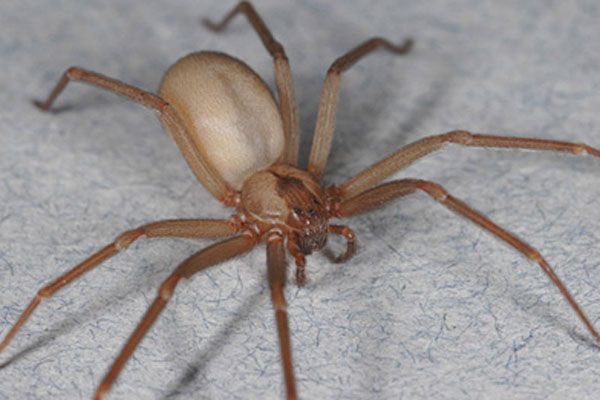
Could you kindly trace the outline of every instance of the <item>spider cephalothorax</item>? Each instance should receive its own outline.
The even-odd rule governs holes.
[[[331,216],[328,209],[328,199],[324,190],[311,174],[292,166],[285,164],[275,164],[265,170],[259,171],[247,179],[245,184],[242,188],[240,199],[240,209],[247,224],[259,224],[261,233],[273,229],[278,229],[287,237],[288,248],[295,258],[299,271],[297,275],[299,284],[304,284],[304,256],[321,249],[325,246],[329,232],[329,220]]]

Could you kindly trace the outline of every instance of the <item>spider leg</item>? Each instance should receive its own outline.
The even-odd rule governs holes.
[[[204,160],[188,134],[185,127],[176,110],[160,97],[152,93],[95,72],[76,67],[70,67],[64,73],[45,101],[33,100],[34,104],[43,111],[48,111],[70,81],[79,81],[117,94],[158,112],[161,122],[168,127],[176,144],[190,167],[200,182],[220,201],[228,205],[233,205],[236,193],[217,171]]]
[[[489,219],[473,209],[463,202],[449,194],[446,190],[436,183],[417,179],[403,179],[384,184],[364,192],[342,202],[337,205],[335,215],[341,217],[347,217],[365,212],[370,209],[378,207],[391,200],[414,193],[418,190],[422,191],[446,207],[468,219],[507,243],[533,262],[537,263],[558,289],[594,338],[600,345],[600,335],[559,277],[538,251],[513,234],[499,226]]]
[[[296,283],[298,287],[303,287],[306,283],[306,259],[305,254],[301,252],[299,247],[295,240],[291,237],[288,237],[287,246],[289,252],[294,258],[296,266]]]
[[[221,242],[208,247],[196,253],[183,262],[161,285],[156,298],[132,334],[100,384],[94,397],[98,400],[102,399],[112,386],[125,364],[147,332],[156,320],[172,296],[177,285],[183,278],[189,278],[196,273],[246,252],[256,245],[256,238],[253,234],[247,233]]]
[[[347,261],[355,254],[356,250],[356,236],[354,232],[349,227],[342,225],[329,225],[329,232],[335,234],[342,235],[346,239],[347,245],[346,251],[342,254],[334,259],[334,262],[339,263],[343,263]]]
[[[272,35],[269,29],[249,1],[241,1],[223,18],[221,22],[215,23],[206,18],[202,20],[203,24],[209,29],[215,32],[222,32],[237,14],[244,14],[260,38],[267,50],[273,58],[275,74],[275,81],[278,91],[280,103],[280,110],[286,138],[286,147],[284,152],[283,161],[291,165],[297,165],[298,161],[299,139],[299,126],[292,74],[287,56],[283,47]]]
[[[144,236],[151,237],[174,237],[209,238],[231,236],[240,229],[230,222],[225,220],[166,220],[151,223],[123,233],[114,241],[97,252],[46,286],[40,289],[34,298],[0,344],[0,354],[8,345],[14,336],[21,328],[42,301],[50,298],[61,289],[98,265],[105,260],[130,246],[136,240]]]
[[[283,237],[279,234],[273,234],[268,238],[267,245],[267,254],[268,274],[272,303],[275,311],[280,347],[281,357],[287,395],[287,400],[293,400],[297,399],[295,380],[293,369],[291,344],[288,324],[287,309],[284,293],[284,289],[286,280],[286,264]]]
[[[308,171],[318,178],[321,176],[325,169],[329,155],[333,137],[336,115],[338,96],[340,88],[341,74],[355,64],[359,60],[378,48],[382,47],[389,51],[399,54],[405,54],[412,48],[412,40],[408,39],[398,46],[382,38],[376,37],[368,40],[351,50],[334,61],[328,70],[326,75],[321,94],[319,108],[308,167]]]
[[[343,199],[347,199],[374,187],[388,177],[406,167],[415,161],[451,143],[472,147],[522,149],[573,153],[577,155],[586,153],[596,157],[600,157],[600,150],[585,144],[545,139],[525,138],[472,133],[465,131],[452,131],[444,134],[426,137],[403,147],[394,153],[369,167],[357,175],[343,183],[337,190]]]

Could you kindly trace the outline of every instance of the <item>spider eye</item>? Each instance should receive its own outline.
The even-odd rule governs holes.
[[[311,217],[315,215],[316,213],[315,209],[311,208],[308,211],[309,216],[311,216]]]
[[[297,215],[299,216],[303,214],[302,209],[301,209],[297,207],[295,207],[294,209],[293,207],[293,212]]]

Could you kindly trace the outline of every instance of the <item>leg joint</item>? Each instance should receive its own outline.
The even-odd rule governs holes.
[[[448,198],[449,194],[444,188],[437,184],[433,182],[427,181],[417,181],[417,187],[422,190],[429,194],[438,201],[443,202]]]
[[[286,312],[287,308],[286,302],[283,294],[283,290],[277,290],[280,288],[273,288],[272,286],[271,290],[272,298],[272,303],[274,308],[276,312]]]
[[[343,70],[343,69],[339,64],[337,61],[330,66],[327,72],[327,75],[335,75],[339,76]]]
[[[52,291],[51,286],[45,286],[39,290],[36,296],[36,300],[41,301],[50,297],[52,293]]]
[[[544,260],[542,256],[537,250],[530,248],[526,250],[526,256],[531,260],[537,263],[541,263],[545,261]]]
[[[178,275],[172,275],[161,284],[159,291],[159,295],[162,300],[167,301],[171,298],[176,286],[182,277]]]
[[[248,1],[240,1],[237,6],[237,9],[244,12],[253,11],[253,8],[250,2]]]
[[[282,61],[287,63],[289,61],[284,49],[281,43],[280,43],[276,41],[272,43],[272,51],[271,49],[272,54],[275,59],[275,61]]]
[[[589,147],[590,146],[584,145],[586,144],[577,143],[574,148],[573,154],[578,155],[584,153],[591,153],[588,151]]]
[[[445,135],[448,141],[452,143],[466,144],[470,144],[473,140],[473,136],[470,132],[462,130],[457,130],[446,133]]]
[[[71,66],[66,70],[65,74],[67,78],[74,80],[80,79],[82,75],[82,71],[81,68],[73,66]]]
[[[130,246],[132,242],[133,242],[146,234],[146,231],[144,227],[143,227],[125,232],[117,237],[114,242],[114,245],[117,251],[120,251]]]
[[[341,234],[349,241],[354,241],[356,240],[356,236],[353,230],[346,226],[345,225],[341,231]]]

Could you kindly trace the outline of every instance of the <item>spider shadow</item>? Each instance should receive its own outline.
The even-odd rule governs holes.
[[[575,342],[579,344],[590,348],[600,352],[600,345],[594,341],[588,331],[580,332],[581,328],[579,326],[581,322],[578,318],[571,321],[567,320],[562,316],[558,315],[556,311],[556,307],[560,302],[545,303],[537,302],[531,306],[524,304],[529,299],[533,300],[535,296],[531,293],[522,289],[513,286],[511,296],[513,304],[524,313],[528,314],[546,322],[551,326],[564,332]],[[572,311],[569,307],[571,313]]]
[[[13,355],[0,365],[0,371],[5,368],[9,366],[14,362],[30,353],[43,346],[49,343],[52,339],[51,335],[47,334],[37,339],[33,344],[32,344],[25,348],[19,351]]]
[[[24,348],[13,355],[0,365],[0,370],[1,370],[15,362],[40,348],[50,344],[56,337],[64,335],[70,332],[76,326],[94,317],[100,309],[105,307],[93,307],[94,311],[92,308],[86,308],[74,314],[67,320],[61,321],[48,328],[46,333],[36,339],[33,343],[28,345]]]
[[[112,307],[127,302],[132,289],[121,284],[120,285],[112,286],[110,291],[103,291],[98,294],[95,301],[88,305],[72,312],[67,319],[56,322],[46,329],[46,332],[39,337],[34,343],[30,344],[12,356],[0,365],[0,370],[8,366],[38,349],[49,344],[57,337],[67,335],[76,327],[90,321],[97,320]],[[139,292],[145,292],[154,288],[158,288],[159,282],[163,279],[158,277],[153,273],[144,273],[144,269],[140,268],[138,275],[140,284],[134,289]],[[115,282],[122,282],[118,278]],[[38,312],[43,311],[38,308]]]
[[[264,291],[261,290],[253,294],[248,298],[241,302],[239,308],[220,330],[219,332],[210,338],[208,342],[204,344],[205,349],[197,353],[194,357],[194,361],[190,364],[188,364],[187,369],[171,387],[167,392],[163,399],[169,399],[185,393],[185,389],[189,387],[206,369],[212,359],[219,355],[231,335],[235,326],[239,325],[250,312],[259,305],[261,299],[264,295]]]
[[[600,345],[596,342],[590,338],[589,334],[583,334],[579,332],[576,332],[574,328],[564,325],[562,327],[576,343],[585,346],[592,348],[596,351],[600,351]]]

